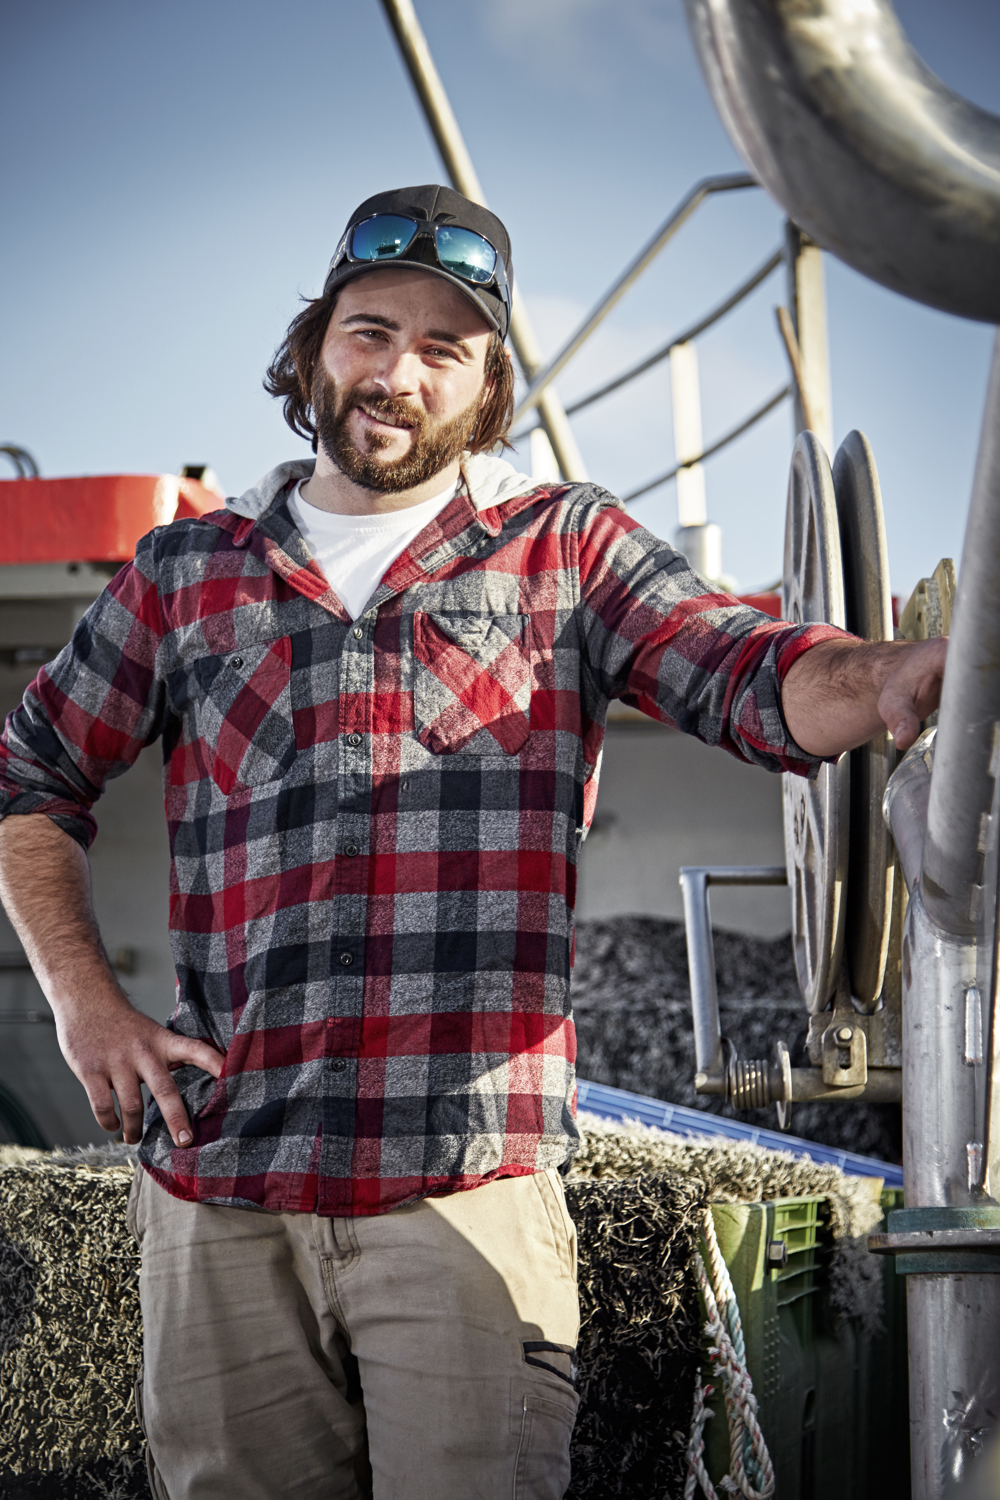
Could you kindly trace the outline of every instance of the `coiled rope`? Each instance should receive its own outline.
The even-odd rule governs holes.
[[[704,1239],[710,1267],[710,1275],[698,1250],[694,1257],[697,1280],[708,1313],[704,1331],[708,1339],[712,1379],[721,1380],[730,1441],[730,1471],[720,1482],[721,1489],[744,1500],[766,1500],[774,1494],[775,1484],[773,1468],[764,1437],[757,1420],[757,1404],[747,1366],[742,1326],[734,1288],[717,1240],[711,1210],[706,1208],[704,1218]],[[707,1500],[719,1500],[704,1463],[704,1426],[713,1413],[705,1403],[716,1387],[702,1381],[700,1368],[697,1376],[691,1432],[687,1451],[688,1469],[683,1500],[692,1500],[699,1485]]]

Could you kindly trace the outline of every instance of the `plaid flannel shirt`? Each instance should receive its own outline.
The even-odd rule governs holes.
[[[613,497],[591,485],[539,486],[492,457],[466,459],[459,493],[391,566],[360,618],[352,622],[294,527],[285,501],[312,463],[284,464],[224,511],[155,529],[90,609],[67,647],[36,677],[0,740],[0,815],[45,813],[86,847],[97,829],[90,811],[107,779],[123,772],[150,741],[162,739],[171,858],[170,934],[179,983],[173,1030],[210,1041],[225,1058],[219,1081],[190,1066],[174,1074],[192,1120],[194,1144],[175,1150],[155,1102],[147,1110],[140,1160],[162,1186],[184,1200],[330,1214],[376,1214],[420,1197],[564,1164],[577,1140],[569,977],[577,857],[596,799],[606,708],[616,698],[769,770],[811,774],[819,763],[791,742],[780,708],[780,680],[803,649],[839,631],[778,623],[705,584],[678,554],[631,520]]]

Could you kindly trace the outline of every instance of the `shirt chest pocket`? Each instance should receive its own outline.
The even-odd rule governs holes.
[[[286,636],[276,641],[242,646],[227,655],[201,658],[193,665],[197,688],[193,713],[195,734],[216,784],[227,795],[240,785],[253,787],[281,777],[290,767],[297,753],[291,703],[291,639]]]
[[[461,752],[485,756],[518,754],[529,736],[532,680],[531,620],[527,615],[505,614],[488,617],[416,612],[413,618],[414,668],[414,718],[417,737],[428,750],[440,754]]]

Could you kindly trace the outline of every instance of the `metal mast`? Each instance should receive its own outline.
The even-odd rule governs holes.
[[[486,206],[485,196],[411,0],[381,0],[453,187],[471,200]],[[540,417],[564,480],[586,481],[587,473],[563,406],[551,385],[537,401]],[[518,288],[515,283],[510,328],[510,338],[525,378],[530,385],[544,361]]]

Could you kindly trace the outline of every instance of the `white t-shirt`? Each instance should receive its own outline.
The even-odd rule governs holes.
[[[453,497],[458,487],[457,480],[444,491],[423,502],[395,512],[366,515],[351,515],[329,512],[314,506],[302,497],[300,480],[288,502],[291,516],[333,589],[353,619],[357,617],[392,563]]]

